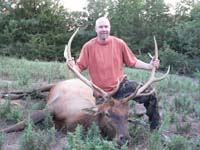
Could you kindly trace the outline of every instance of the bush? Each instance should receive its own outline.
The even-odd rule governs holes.
[[[0,150],[2,149],[2,146],[4,141],[4,137],[3,133],[0,133]]]
[[[84,133],[83,127],[79,125],[76,129],[74,133],[69,133],[67,139],[67,143],[66,150],[70,149],[71,150],[97,150],[95,149],[102,150],[113,150],[117,149],[116,142],[114,141],[109,141],[105,140],[101,137],[99,129],[96,125],[97,124],[93,124],[90,129],[90,130],[86,132],[86,136]],[[125,145],[123,148],[125,149]]]
[[[173,73],[184,74],[188,74],[190,72],[189,63],[187,56],[177,52],[173,50],[168,47],[167,47],[163,49],[165,50],[164,51],[160,51],[159,54],[161,62],[161,64],[160,68],[164,70],[166,68],[170,65],[171,67],[171,71],[169,72]]]
[[[56,132],[55,128],[51,128],[46,130],[41,131],[41,130],[36,131],[33,127],[33,122],[32,122],[29,117],[27,124],[28,122],[28,127],[26,128],[24,133],[23,134],[20,138],[20,150],[47,150],[51,149],[51,148],[55,142],[55,132]]]
[[[188,146],[187,142],[185,138],[181,136],[174,136],[171,141],[171,142],[168,143],[167,146],[169,150],[179,150],[177,149],[184,150],[188,150]]]
[[[12,108],[11,105],[11,104],[10,100],[8,100],[2,105],[0,105],[0,118],[4,119],[8,121],[18,122],[18,121],[22,120],[23,113],[22,112],[21,108],[19,107]]]

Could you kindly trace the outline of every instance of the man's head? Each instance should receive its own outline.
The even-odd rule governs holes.
[[[97,34],[97,37],[100,42],[106,42],[110,34],[110,24],[109,20],[105,17],[101,17],[97,19],[96,22],[95,26],[95,30]]]

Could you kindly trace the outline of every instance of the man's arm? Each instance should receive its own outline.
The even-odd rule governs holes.
[[[149,62],[151,63],[146,63],[138,59],[137,59],[136,63],[134,67],[138,69],[144,69],[149,70],[153,69],[154,65],[157,69],[158,67],[159,69],[160,61],[159,59],[156,60],[155,58],[151,58],[153,59]]]
[[[72,60],[70,60],[67,62],[66,63],[67,67],[70,68],[69,66],[74,67],[77,71],[81,72],[81,70],[77,64],[74,60],[73,58]]]

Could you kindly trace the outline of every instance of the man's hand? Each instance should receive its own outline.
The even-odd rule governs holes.
[[[73,69],[71,68],[78,70],[76,71],[81,72],[81,70],[77,64],[76,63],[74,59],[72,59],[67,61],[66,60],[66,64],[69,69]]]
[[[72,67],[76,66],[75,60],[73,58],[67,61],[66,62],[67,67],[70,68],[74,68]]]
[[[159,59],[155,59],[155,57],[152,57],[152,58],[150,62],[150,66],[151,64],[153,68],[153,66],[157,68],[155,69],[158,69],[160,65],[160,60]]]

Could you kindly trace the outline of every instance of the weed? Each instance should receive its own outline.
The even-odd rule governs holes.
[[[162,140],[160,132],[156,131],[152,133],[151,133],[148,139],[148,149],[151,150],[159,150],[163,149],[162,142]]]
[[[40,129],[37,133],[36,131],[33,127],[33,123],[30,119],[30,116],[27,122],[27,128],[26,128],[23,134],[20,138],[20,150],[48,150],[52,147],[55,142],[55,132],[56,132],[55,128],[51,128],[46,130],[41,131]]]
[[[37,148],[36,142],[37,140],[37,136],[38,136],[36,132],[34,131],[33,130],[33,123],[30,118],[30,116],[27,122],[27,127],[24,132],[22,136],[20,138],[20,149],[23,150],[36,150]]]
[[[3,118],[1,119],[6,118],[7,114],[11,112],[11,104],[10,100],[6,100],[5,103],[4,102],[1,106],[0,104],[0,118]]]
[[[141,144],[141,140],[142,141],[144,146],[145,142],[144,144],[145,139],[148,137],[149,132],[148,128],[145,128],[144,126],[136,124],[131,123],[130,125],[129,123],[129,133],[131,137],[131,144],[135,145],[140,144]]]
[[[191,123],[184,123],[177,121],[176,126],[176,130],[180,133],[186,133],[186,134],[190,132],[191,128]]]
[[[18,122],[18,121],[22,120],[22,115],[23,115],[22,111],[20,107],[13,107],[12,109],[10,100],[8,100],[2,105],[0,105],[0,118],[4,119],[8,121]]]
[[[46,108],[45,110],[45,115],[44,113],[45,117],[44,115],[44,120],[39,124],[41,129],[44,130],[48,130],[54,126],[53,117],[50,112],[50,110],[49,112]]]
[[[44,101],[39,101],[33,104],[31,109],[34,110],[39,110],[40,108],[40,110],[45,108],[46,104]]]
[[[194,106],[194,110],[196,117],[200,119],[200,104],[198,103],[197,102]]]
[[[200,148],[200,137],[197,137],[199,138],[192,140],[190,143],[190,147],[189,145],[190,149],[191,150],[199,150]]]
[[[184,112],[186,114],[193,112],[193,106],[192,99],[187,96],[188,95],[183,94],[181,95],[180,95],[174,99],[174,102],[175,108],[178,112],[182,113]]]
[[[4,134],[2,133],[0,133],[0,150],[2,150],[2,148],[4,141]]]
[[[55,143],[56,140],[54,139],[56,138],[55,135],[56,131],[54,127],[51,128],[46,130],[47,131],[43,130],[41,131],[40,129],[37,133],[37,139],[35,143],[36,143],[37,150],[47,150],[51,149],[51,148]]]
[[[17,122],[21,120],[22,120],[23,113],[21,108],[19,107],[15,107],[17,108],[12,108],[11,112],[7,114],[7,120],[15,122]]]
[[[171,142],[168,143],[167,146],[169,150],[179,150],[177,149],[184,150],[188,150],[188,145],[187,140],[183,137],[178,135],[173,137],[172,138]]]
[[[105,140],[101,137],[99,129],[96,125],[97,124],[93,124],[91,127],[91,129],[86,132],[86,136],[83,136],[83,127],[79,125],[76,128],[75,132],[73,133],[69,133],[67,139],[67,143],[66,150],[68,149],[73,150],[105,150],[103,149],[110,150],[115,150],[116,148],[116,142],[114,141],[109,141]],[[124,150],[126,146],[124,146],[123,148]]]

